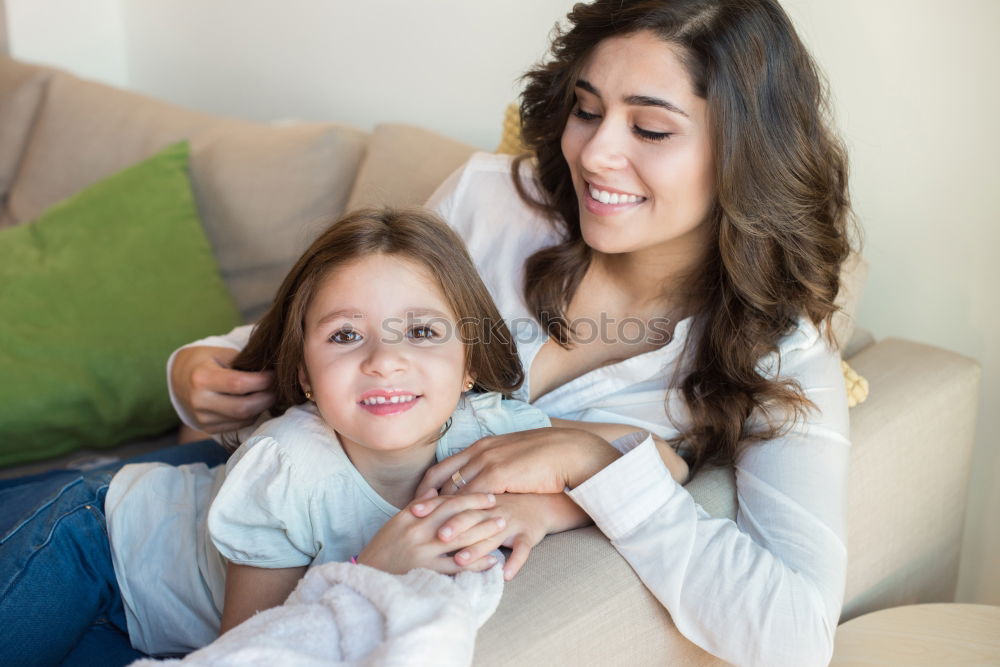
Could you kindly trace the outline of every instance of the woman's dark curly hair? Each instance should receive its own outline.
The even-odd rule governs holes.
[[[542,200],[533,198],[519,176],[523,155],[516,160],[511,174],[523,199],[547,213],[563,230],[563,242],[533,254],[526,263],[524,294],[535,315],[563,347],[571,346],[564,314],[589,265],[592,253],[581,236],[577,198],[559,142],[575,101],[575,83],[588,56],[603,39],[649,31],[676,49],[691,77],[696,94],[707,101],[715,169],[716,197],[709,220],[713,240],[706,259],[685,286],[685,312],[693,316],[686,350],[691,372],[676,379],[690,411],[690,423],[673,444],[691,452],[692,472],[703,465],[732,463],[741,444],[774,438],[812,406],[795,381],[768,379],[759,375],[757,365],[804,314],[833,340],[830,325],[840,284],[840,267],[850,251],[846,152],[830,128],[824,82],[786,14],[776,0],[599,0],[575,6],[568,16],[569,28],[556,31],[549,58],[527,73],[520,105],[523,143],[537,158],[537,174]]]

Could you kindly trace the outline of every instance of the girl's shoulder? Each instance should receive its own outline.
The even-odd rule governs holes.
[[[444,451],[440,454],[449,455],[467,447],[483,437],[551,426],[549,418],[543,411],[523,401],[505,398],[498,392],[464,394],[452,416],[452,423],[442,441]]]
[[[348,462],[334,431],[320,418],[314,407],[307,405],[290,407],[285,413],[262,423],[254,432],[233,454],[227,463],[227,473],[231,473],[244,459],[252,459],[256,467],[266,460],[270,466],[284,468],[300,482],[312,479],[317,481],[339,473]]]

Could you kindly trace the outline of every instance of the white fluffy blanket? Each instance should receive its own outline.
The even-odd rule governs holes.
[[[502,561],[495,566],[485,573],[467,572],[451,577],[419,568],[404,575],[394,575],[361,565],[329,563],[310,569],[283,605],[255,615],[205,647],[179,660],[158,661],[150,659],[133,662],[131,667],[150,667],[170,664],[253,667],[343,665],[415,666],[432,664],[447,667],[471,664],[477,629],[494,613],[503,591]]]

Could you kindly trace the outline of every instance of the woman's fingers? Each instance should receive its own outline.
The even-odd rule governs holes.
[[[469,448],[455,454],[432,466],[427,470],[416,491],[416,496],[420,495],[430,488],[434,488],[443,491],[454,491],[455,487],[451,486],[453,474],[469,461],[470,455]]]

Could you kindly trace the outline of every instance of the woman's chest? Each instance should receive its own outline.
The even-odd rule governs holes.
[[[531,403],[557,388],[561,387],[598,369],[617,364],[659,349],[668,343],[673,332],[673,326],[668,323],[632,316],[613,317],[603,313],[590,312],[586,315],[579,311],[567,318],[573,328],[569,335],[571,344],[567,350],[550,337],[542,343],[527,369]]]

